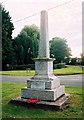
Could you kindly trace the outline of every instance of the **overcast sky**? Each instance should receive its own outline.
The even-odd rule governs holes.
[[[3,2],[2,4],[9,13],[12,18],[12,20],[14,24],[13,38],[17,36],[21,30],[25,25],[29,25],[34,24],[40,27],[40,14],[37,15],[23,20],[18,22],[16,22],[16,21],[32,15],[35,14],[36,14],[43,10],[46,10],[53,7],[54,7],[59,5],[63,5],[62,6],[57,7],[48,11],[48,15],[49,33],[49,39],[52,39],[54,37],[59,37],[64,38],[66,39],[68,44],[72,51],[72,55],[75,57],[79,57],[82,52],[82,1],[84,0],[72,0],[70,3],[66,4],[63,3],[69,2],[71,0],[0,0],[0,3]]]

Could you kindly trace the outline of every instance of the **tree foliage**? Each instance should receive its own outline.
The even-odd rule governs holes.
[[[52,39],[50,42],[50,48],[51,58],[53,54],[54,55],[54,59],[55,57],[57,63],[61,63],[62,62],[66,60],[64,59],[69,59],[69,58],[71,55],[71,51],[69,47],[68,46],[66,39],[61,38],[57,37],[53,38]]]
[[[9,14],[9,12],[7,12],[2,6],[2,68],[5,69],[7,64],[12,64],[13,62],[13,57],[14,53],[13,53],[12,38],[12,32],[14,29],[14,28],[11,18]]]
[[[36,58],[38,54],[38,50],[39,40],[39,30],[37,26],[33,25],[29,26],[25,26],[21,31],[19,35],[18,33],[18,36],[14,39],[13,44],[15,50],[16,56],[16,64],[31,64],[33,62],[33,58]]]

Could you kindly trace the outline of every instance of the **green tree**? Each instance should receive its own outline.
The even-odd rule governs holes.
[[[14,28],[11,18],[9,14],[9,12],[7,12],[2,6],[2,68],[3,70],[6,69],[7,64],[13,64],[13,61],[14,57],[13,59],[14,55],[12,43],[12,32],[14,29]]]
[[[33,58],[36,58],[38,54],[38,50],[39,40],[39,30],[37,26],[33,25],[29,26],[25,26],[21,31],[19,35],[18,33],[18,36],[14,39],[13,43],[16,54],[17,64],[31,64],[33,62]]]
[[[55,61],[56,63],[60,63],[65,61],[65,59],[69,58],[71,55],[71,50],[68,46],[66,39],[61,38],[57,37],[53,38],[52,39],[50,42],[50,50],[51,56],[52,58],[52,54],[56,60]]]

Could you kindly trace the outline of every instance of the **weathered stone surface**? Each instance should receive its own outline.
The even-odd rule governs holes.
[[[44,75],[43,77],[41,76],[38,77],[38,79],[34,78],[34,79],[27,80],[27,88],[41,89],[50,89],[48,90],[54,89],[60,86],[60,81],[57,77],[53,75],[54,76],[47,76],[49,77],[45,79]]]
[[[41,100],[45,100],[54,101],[58,98],[65,93],[64,88],[64,86],[59,86],[58,88],[50,90],[48,90],[38,89],[40,90],[36,89],[26,88],[22,88],[22,93],[21,91],[22,94],[20,95],[24,98],[39,98]]]
[[[31,88],[35,89],[39,89],[37,90],[41,89],[45,89],[45,82],[41,81],[35,81],[31,82]]]
[[[52,76],[53,72],[53,58],[52,61],[48,59],[47,60],[45,59],[37,59],[39,60],[35,60],[35,69],[36,75],[44,75],[51,74]]]
[[[50,57],[49,52],[49,37],[48,32],[49,34],[48,29],[48,15],[47,11],[43,10],[45,11],[41,11],[41,16],[40,29],[40,38],[39,51],[39,58],[44,58],[42,57],[49,58]]]
[[[70,95],[65,93],[64,95],[63,95],[55,101],[40,101],[34,104],[28,103],[26,98],[21,98],[23,97],[19,96],[15,98],[10,101],[11,104],[21,105],[27,107],[28,108],[29,107],[34,108],[38,108],[38,107],[43,109],[47,109],[58,110],[64,108],[66,108],[65,102],[70,98]]]

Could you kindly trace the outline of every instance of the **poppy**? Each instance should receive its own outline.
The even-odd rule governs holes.
[[[40,101],[38,98],[29,98],[28,100],[27,98],[27,103],[36,103]]]

